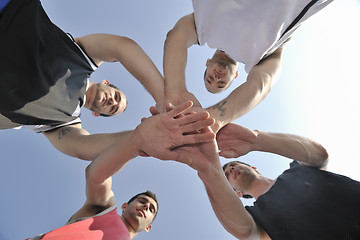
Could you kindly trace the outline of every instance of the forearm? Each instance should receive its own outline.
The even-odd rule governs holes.
[[[43,133],[49,140],[53,145],[56,148],[63,153],[70,156],[84,160],[92,161],[103,151],[122,139],[126,139],[130,131],[121,132],[117,133],[89,134],[89,132],[81,128],[81,125],[77,125],[73,126],[69,126],[63,127],[53,131]]]
[[[296,135],[275,133],[267,133],[259,131],[258,130],[257,139],[253,147],[253,151],[259,151],[268,152],[276,154],[295,160],[299,161],[301,164],[321,168],[325,168],[327,164],[328,160],[328,155],[326,150],[323,146],[316,142],[310,139]]]
[[[117,59],[134,77],[140,81],[140,82],[152,96],[156,102],[162,101],[164,98],[164,80],[162,76],[153,62],[138,44],[130,39],[127,39],[118,52]]]
[[[152,61],[138,44],[134,41],[126,37],[109,34],[92,34],[74,39],[98,66],[104,62],[110,62],[119,61],[135,78],[139,80],[150,93],[157,102],[163,100],[164,84],[163,78],[158,70]]]
[[[252,109],[265,98],[271,89],[272,83],[271,78],[265,75],[261,77],[262,79],[254,81],[248,81],[244,83],[234,90],[228,97],[216,104],[205,109],[210,113],[211,117],[215,118],[217,124],[212,128],[216,132],[224,126],[230,122],[241,117]]]
[[[204,183],[210,201],[214,211],[217,217],[226,230],[230,233],[235,237],[239,239],[247,239],[256,229],[256,225],[252,218],[249,214],[245,209],[241,201],[232,188],[225,177],[223,172],[220,166],[216,170],[209,172],[206,174],[199,173],[199,177],[201,178]]]
[[[187,49],[193,45],[197,43],[197,35],[195,27],[194,17],[192,13],[181,18],[176,24],[173,29],[168,32],[166,40],[164,46],[164,55],[163,64],[165,83],[165,92],[171,92],[186,91],[185,80],[185,72],[187,60]]]
[[[164,47],[164,55],[163,64],[165,84],[165,92],[171,92],[186,91],[185,80],[185,72],[187,60],[187,46],[186,41],[183,36],[174,30],[171,30],[167,35]]]
[[[87,170],[87,173],[93,184],[98,184],[103,183],[106,179],[112,176],[121,170],[130,160],[134,158],[138,155],[139,147],[136,137],[133,131],[130,131],[126,136],[119,139],[113,144],[109,147],[100,153],[89,166]]]

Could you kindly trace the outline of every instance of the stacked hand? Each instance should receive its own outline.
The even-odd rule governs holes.
[[[229,123],[220,130],[217,134],[216,138],[220,151],[219,155],[228,158],[235,158],[246,154],[253,150],[254,145],[256,142],[257,136],[257,132],[236,124]]]
[[[210,141],[215,138],[214,132],[202,130],[205,128],[212,125],[214,123],[214,119],[210,118],[208,112],[194,113],[184,115],[183,113],[192,106],[192,102],[186,102],[165,113],[158,114],[148,118],[144,118],[139,126],[134,130],[137,137],[140,151],[144,154],[164,160],[168,160],[177,159],[177,153],[173,149],[182,145],[193,144]],[[152,108],[152,113],[158,113],[155,108]]]

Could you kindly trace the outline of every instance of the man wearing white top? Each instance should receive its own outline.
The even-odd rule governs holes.
[[[167,35],[165,43],[164,54],[165,101],[176,105],[190,99],[194,102],[194,106],[202,107],[195,96],[187,91],[185,84],[185,70],[187,58],[187,49],[193,45],[203,45],[207,43],[209,47],[217,49],[212,58],[207,60],[204,81],[206,87],[209,92],[216,93],[227,89],[238,73],[237,69],[239,62],[244,64],[245,69],[248,74],[246,81],[238,87],[226,98],[215,105],[207,108],[210,113],[216,120],[213,130],[218,131],[221,127],[245,114],[262,101],[269,92],[279,75],[281,64],[282,49],[283,45],[300,25],[310,17],[328,5],[333,0],[299,0],[295,1],[281,0],[262,1],[230,0],[221,1],[213,0],[193,0],[194,12],[181,18]]]

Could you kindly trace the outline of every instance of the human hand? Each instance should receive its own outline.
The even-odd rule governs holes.
[[[228,158],[233,158],[245,155],[251,151],[253,146],[256,141],[257,136],[257,132],[236,124],[230,123],[221,128],[217,135],[216,139],[220,150],[219,155]]]
[[[198,171],[199,174],[203,174],[207,172],[214,167],[221,167],[218,155],[218,150],[217,145],[215,139],[207,142],[181,146],[173,150],[175,154],[173,160],[179,162],[186,164],[192,168]],[[200,130],[204,133],[213,133],[210,127]]]
[[[148,118],[143,118],[141,123],[135,130],[135,135],[137,136],[139,149],[141,151],[141,155],[149,155],[160,159],[167,160],[174,158],[174,153],[171,151],[176,147],[188,144],[192,144],[214,140],[215,134],[211,132],[197,132],[206,127],[210,126],[214,123],[214,119],[210,118],[208,112],[195,113],[177,118],[177,117],[192,106],[192,102],[186,102],[173,109],[168,112],[159,114]]]
[[[193,103],[193,107],[201,107],[201,105],[196,97],[191,93],[186,90],[182,91],[178,91],[174,92],[175,91],[170,92],[166,92],[165,97],[165,104],[162,106],[164,107],[163,110],[164,112],[168,110],[166,110],[166,105],[170,103],[174,105],[174,106],[178,106],[178,105],[188,101],[192,101]]]

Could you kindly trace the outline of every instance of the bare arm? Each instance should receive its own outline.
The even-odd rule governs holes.
[[[168,32],[164,47],[164,57],[163,62],[165,85],[165,91],[166,103],[170,102],[176,106],[181,103],[190,100],[194,102],[194,106],[200,106],[200,104],[194,96],[187,91],[185,83],[185,72],[187,61],[187,49],[198,42],[197,37],[194,20],[194,16],[192,13],[181,18],[176,24],[173,29]]]
[[[172,149],[185,144],[190,144],[198,142],[213,140],[215,136],[213,133],[195,134],[185,134],[193,131],[197,131],[212,124],[214,120],[208,118],[209,114],[204,112],[190,115],[179,118],[177,116],[192,106],[191,102],[187,102],[166,113],[161,114],[144,119],[140,125],[133,131],[124,133],[121,138],[115,139],[112,145],[100,152],[97,156],[86,169],[86,194],[87,198],[85,203],[81,209],[73,215],[72,219],[77,219],[82,217],[91,216],[115,204],[115,200],[111,187],[111,177],[118,172],[132,159],[137,156],[140,151],[162,158],[165,156],[172,156]]]
[[[174,160],[186,164],[198,171],[199,176],[205,185],[208,196],[216,216],[228,232],[239,239],[249,239],[249,237],[259,235],[261,231],[256,225],[250,214],[246,211],[241,201],[226,179],[221,166],[217,152],[217,146],[215,141],[189,146],[184,146],[173,151],[178,154]]]
[[[217,137],[217,141],[221,150],[220,155],[226,157],[238,157],[246,154],[251,151],[259,151],[273,153],[298,161],[303,165],[315,167],[322,169],[326,169],[328,162],[328,155],[326,149],[318,143],[310,139],[292,134],[270,133],[258,131],[254,131],[233,123],[229,123],[218,132]]]
[[[265,98],[278,78],[280,73],[281,65],[282,48],[280,48],[253,68],[248,75],[247,81],[235,89],[228,97],[216,104],[206,109],[210,114],[216,120],[216,124],[213,126],[213,130],[216,132],[228,123],[244,115],[252,109]]]
[[[127,135],[131,132],[129,131],[114,133],[90,134],[90,133],[81,127],[81,124],[73,124],[75,125],[66,126],[50,131],[42,133],[49,139],[53,146],[63,153],[70,156],[78,158],[84,160],[88,160],[92,161],[102,152],[106,149],[113,145],[117,141],[123,139],[127,139]]]
[[[119,61],[134,77],[140,81],[142,85],[146,88],[155,100],[156,102],[163,101],[164,95],[164,81],[162,76],[152,61],[138,44],[134,41],[126,37],[119,36],[108,34],[91,34],[75,39],[76,41],[92,59],[98,66],[103,62],[110,62]]]
[[[144,120],[135,130],[142,147],[140,150],[150,154],[157,153],[165,153],[178,146],[211,140],[214,136],[213,133],[197,134],[184,134],[186,133],[196,131],[213,124],[214,119],[210,118],[207,112],[192,114],[175,120],[174,117],[193,106],[191,102],[187,102],[178,106],[169,112],[157,115]],[[129,131],[117,133],[89,134],[86,130],[81,128],[81,124],[74,124],[76,125],[67,126],[43,133],[58,150],[68,155],[78,158],[91,161],[108,152],[110,152],[115,159],[116,155],[126,151],[127,145],[122,142],[130,143],[133,138],[134,131]],[[152,141],[147,140],[151,137]]]

